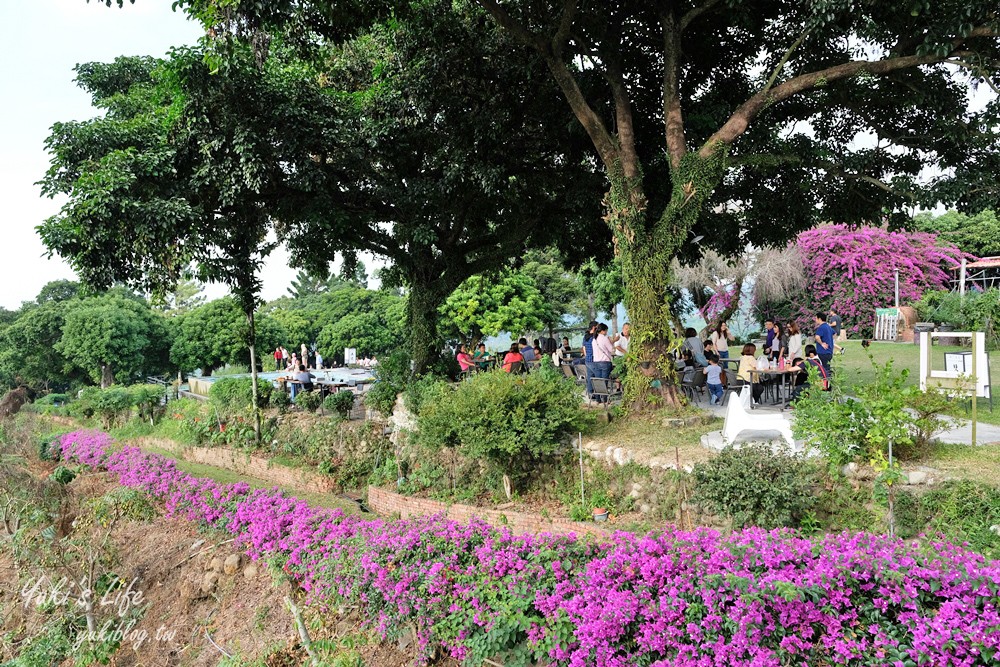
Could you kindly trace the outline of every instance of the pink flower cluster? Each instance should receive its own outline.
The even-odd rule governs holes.
[[[774,667],[785,665],[947,665],[961,667],[996,665],[1000,652],[1000,563],[946,543],[913,544],[869,534],[841,534],[810,541],[790,531],[743,530],[724,537],[711,530],[686,532],[670,529],[642,536],[619,532],[608,542],[594,542],[556,535],[516,536],[477,522],[466,525],[434,517],[404,521],[372,520],[314,507],[274,490],[252,490],[245,484],[226,485],[184,474],[169,459],[134,448],[113,449],[106,434],[77,431],[61,438],[62,457],[114,472],[124,485],[144,490],[165,503],[166,512],[232,532],[254,558],[263,558],[283,568],[307,593],[312,602],[332,608],[341,605],[358,608],[385,637],[408,627],[416,627],[420,645],[427,653],[439,647],[473,665],[498,655],[508,664],[544,663],[569,666]]]
[[[802,320],[811,331],[813,310],[832,307],[842,316],[850,332],[867,331],[873,327],[875,308],[893,307],[895,271],[899,272],[900,304],[907,305],[919,300],[925,291],[945,288],[952,276],[947,268],[960,265],[963,253],[951,243],[942,242],[934,233],[891,231],[877,227],[852,228],[842,224],[830,224],[803,232],[797,237],[797,244],[802,256],[808,283],[805,287]]]

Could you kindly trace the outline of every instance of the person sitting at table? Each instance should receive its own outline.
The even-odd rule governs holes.
[[[517,344],[518,351],[522,356],[524,361],[535,361],[537,358],[534,353],[534,349],[528,346],[527,339],[525,338],[520,338]]]
[[[293,382],[290,383],[291,391],[291,398],[294,399],[297,394],[297,389],[304,391],[312,391],[314,387],[313,382],[314,376],[307,371],[304,364],[300,364],[297,370],[292,376]]]
[[[764,390],[766,379],[760,376],[755,377],[750,373],[757,370],[757,360],[754,355],[756,354],[756,345],[751,343],[743,346],[740,361],[737,373],[737,378],[751,385],[752,398],[755,403],[759,403]]]
[[[456,359],[459,364],[461,371],[465,372],[475,369],[475,364],[473,358],[468,353],[464,344],[459,344]]]
[[[504,357],[502,364],[503,370],[508,373],[512,372],[513,363],[520,363],[523,371],[523,365],[525,360],[519,349],[518,343],[513,343]]]
[[[806,362],[818,369],[821,378],[821,382],[823,391],[830,391],[829,376],[826,366],[818,355],[815,345],[810,344],[805,346]]]
[[[792,382],[792,389],[788,400],[792,402],[799,397],[801,393],[807,389],[809,385],[807,364],[806,360],[801,357],[795,357],[792,362],[791,367],[795,372]]]
[[[703,344],[705,352],[705,357],[709,364],[714,360],[717,364],[720,359],[719,355],[715,351],[713,342],[710,340],[705,340]]]
[[[485,369],[487,366],[490,358],[484,343],[480,343],[472,357],[475,364],[481,369]]]
[[[703,368],[709,365],[705,355],[705,350],[702,342],[698,337],[695,328],[686,328],[685,335],[684,347],[690,351],[694,360],[696,365]]]
[[[561,352],[564,357],[570,357],[572,354],[572,349],[570,345],[569,337],[563,337],[562,341]]]

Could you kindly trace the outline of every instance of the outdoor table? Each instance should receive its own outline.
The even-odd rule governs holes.
[[[786,408],[788,404],[787,399],[782,399],[781,394],[790,379],[793,378],[795,373],[799,372],[798,368],[794,366],[786,366],[786,369],[758,369],[748,370],[750,377],[751,393],[753,393],[753,384],[763,384],[763,377],[771,377],[780,380],[781,384],[776,391],[774,405],[780,405],[782,409]],[[755,409],[755,404],[751,400],[751,409]]]

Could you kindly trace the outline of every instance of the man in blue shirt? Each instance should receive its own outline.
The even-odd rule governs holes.
[[[827,377],[831,377],[831,371],[830,364],[834,351],[834,335],[832,327],[826,322],[827,314],[823,312],[818,312],[815,317],[816,328],[814,337],[817,344],[816,348],[817,356],[827,373]]]
[[[763,349],[770,355],[771,349],[775,334],[774,324],[772,320],[766,320],[765,323],[766,341]]]

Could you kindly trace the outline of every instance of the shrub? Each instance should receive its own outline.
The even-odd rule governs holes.
[[[556,453],[567,436],[584,426],[588,417],[584,411],[574,384],[552,368],[543,368],[521,376],[505,373],[501,370],[478,374],[454,387],[441,382],[428,389],[419,412],[417,442],[434,450],[444,447],[455,447],[466,458],[485,462],[490,467],[518,480],[538,462]]]
[[[355,398],[355,393],[348,391],[341,391],[328,395],[323,402],[323,408],[327,411],[341,416],[347,418],[354,404]]]
[[[400,350],[382,358],[373,373],[375,381],[372,386],[366,394],[366,403],[386,417],[392,413],[398,395],[405,390],[411,376],[410,356],[404,351]]]
[[[786,453],[773,451],[770,445],[757,443],[739,448],[728,447],[718,456],[707,462],[697,464],[694,469],[696,501],[712,512],[732,518],[734,527],[758,526],[767,529],[785,526],[794,527],[811,511],[815,504],[813,489],[816,471],[797,456]]]
[[[283,391],[272,391],[270,396],[269,403],[270,407],[278,409],[281,414],[287,411],[291,404],[291,400],[288,394]]]
[[[69,398],[67,394],[59,393],[50,393],[36,400],[34,404],[44,406],[55,406],[64,405],[69,402]]]
[[[228,377],[213,382],[209,394],[210,401],[223,417],[228,417],[244,414],[253,407],[252,378],[242,378]],[[268,405],[273,386],[267,380],[258,380],[258,407],[264,407]]]
[[[1000,489],[985,484],[965,480],[946,482],[922,496],[923,515],[930,517],[929,528],[956,542],[967,542],[971,548],[991,558],[1000,559],[1000,536],[995,527],[1000,525]]]
[[[310,412],[315,412],[320,406],[323,400],[319,391],[314,390],[312,391],[302,391],[296,394],[295,403],[302,411]]]
[[[917,387],[906,385],[909,370],[894,373],[892,359],[880,365],[868,354],[875,372],[874,381],[854,387],[856,398],[845,396],[836,380],[830,393],[819,391],[819,382],[810,368],[810,389],[806,390],[795,403],[794,434],[814,446],[836,467],[854,461],[884,461],[888,454],[888,445],[892,441],[894,457],[904,460],[919,455],[933,435],[948,425],[943,416],[955,410],[948,396],[933,389],[923,392]]]
[[[158,413],[166,391],[163,386],[152,384],[136,384],[128,388],[132,403],[138,410],[140,419],[148,422],[153,425]]]
[[[100,387],[92,386],[88,386],[79,391],[77,399],[69,403],[67,409],[70,415],[80,418],[90,418],[95,414],[97,397],[102,391]]]
[[[94,398],[94,409],[101,417],[106,428],[125,420],[134,404],[132,395],[127,388],[119,386],[112,386],[98,391]]]
[[[54,471],[50,475],[50,479],[60,484],[65,485],[73,481],[76,476],[76,472],[70,468],[62,465],[56,467]]]
[[[670,528],[640,536],[619,531],[611,541],[579,540],[570,535],[515,535],[475,520],[466,526],[437,516],[404,520],[372,519],[313,507],[276,489],[251,489],[247,483],[225,484],[181,472],[173,460],[129,446],[113,453],[92,434],[73,433],[62,438],[63,455],[95,468],[104,468],[124,486],[150,493],[171,515],[197,522],[200,526],[229,531],[250,556],[279,566],[321,608],[348,607],[371,621],[372,630],[388,640],[413,627],[422,660],[439,650],[469,665],[497,659],[508,665],[694,665],[727,663],[736,666],[899,664],[993,666],[1000,644],[995,628],[1000,608],[1000,564],[949,543],[915,544],[865,533],[832,535],[812,540],[778,530],[745,529],[725,536],[705,528],[691,533]]]

